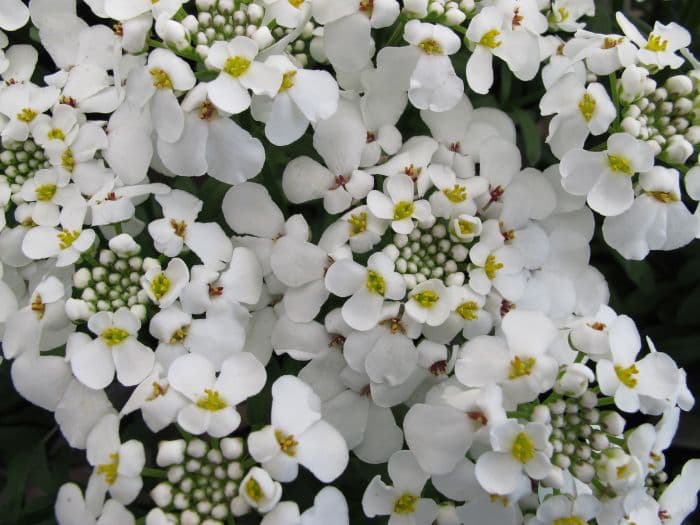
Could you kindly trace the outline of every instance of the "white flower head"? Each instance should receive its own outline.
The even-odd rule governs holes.
[[[367,205],[370,211],[378,218],[392,221],[391,226],[396,233],[409,234],[415,227],[415,220],[422,223],[429,223],[432,218],[429,201],[421,199],[414,201],[414,184],[410,177],[402,175],[396,175],[387,178],[385,183],[386,193],[376,190],[371,190],[367,196]]]
[[[178,299],[181,292],[188,282],[189,278],[189,269],[182,259],[177,258],[170,261],[164,271],[158,264],[148,270],[141,278],[141,284],[151,300],[161,308],[165,308],[171,305]]]

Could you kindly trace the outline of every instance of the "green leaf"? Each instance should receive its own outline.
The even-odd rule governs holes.
[[[526,158],[528,165],[533,166],[540,160],[542,153],[542,138],[532,113],[521,109],[517,109],[513,112],[512,116],[517,126],[519,127]]]

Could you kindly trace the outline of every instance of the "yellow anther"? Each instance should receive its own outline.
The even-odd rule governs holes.
[[[221,398],[219,392],[211,389],[205,389],[204,391],[206,395],[202,397],[196,402],[196,406],[205,410],[212,411],[217,411],[225,408],[229,405]]]
[[[117,327],[110,327],[105,330],[100,334],[100,338],[109,346],[115,346],[122,343],[124,341],[130,336],[129,332],[121,328]]]
[[[412,297],[421,307],[426,308],[431,308],[440,298],[438,294],[432,290],[427,290],[416,293]]]
[[[276,439],[280,446],[282,452],[291,457],[296,456],[296,449],[299,443],[294,438],[294,436],[284,434],[281,430],[276,430],[275,435]]]
[[[235,78],[239,77],[246,73],[250,67],[252,61],[242,56],[234,56],[228,58],[224,64],[223,71]]]
[[[347,220],[350,226],[350,236],[357,235],[366,231],[367,229],[367,212],[362,212],[358,214],[352,214]]]
[[[369,291],[378,295],[383,296],[386,292],[386,285],[385,280],[381,274],[372,270],[368,270],[367,275],[366,286]]]
[[[497,261],[494,255],[489,255],[486,260],[484,266],[484,270],[487,276],[492,281],[496,276],[497,271],[504,267],[503,263],[497,262]]]
[[[111,485],[115,483],[118,476],[119,457],[119,453],[114,453],[109,455],[111,462],[104,464],[99,464],[97,467],[97,473],[103,475],[107,484]]]
[[[456,185],[452,188],[443,190],[443,194],[447,197],[448,200],[454,203],[459,203],[464,202],[467,198],[467,192],[465,187],[460,185]]]
[[[399,201],[394,207],[394,212],[393,219],[398,221],[404,219],[409,218],[413,215],[414,209],[414,203],[409,201]]]
[[[152,78],[152,82],[154,87],[158,89],[172,89],[173,87],[172,81],[166,71],[161,68],[151,68],[149,72]]]
[[[520,432],[516,437],[513,443],[511,453],[514,458],[520,463],[525,464],[531,461],[536,456],[535,442],[524,432]]]
[[[501,45],[501,41],[497,40],[498,36],[500,36],[500,31],[494,28],[486,32],[480,39],[479,44],[488,48],[493,49],[497,48]]]
[[[529,376],[536,363],[536,359],[532,357],[529,357],[525,359],[521,359],[518,355],[511,361],[508,376],[509,379],[516,379],[525,376]]]
[[[592,118],[596,108],[596,100],[587,92],[585,92],[578,105],[579,110],[586,121],[589,122]]]
[[[160,273],[154,277],[151,283],[150,288],[154,296],[159,300],[168,293],[171,284],[169,279],[164,273]]]

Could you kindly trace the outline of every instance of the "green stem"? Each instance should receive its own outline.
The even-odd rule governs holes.
[[[154,39],[149,39],[148,44],[149,46],[168,50],[183,58],[197,62],[201,62],[201,59],[191,47],[186,50],[178,50],[169,46],[162,42]]]
[[[603,397],[598,400],[597,407],[604,407],[614,405],[614,397],[609,396],[611,397]]]
[[[93,267],[97,267],[102,265],[96,260],[92,254],[87,252],[83,252],[81,256],[82,259],[88,263]]]
[[[118,222],[114,224],[115,232],[119,235],[123,233],[123,227],[121,222]]]
[[[616,116],[611,133],[613,133],[619,129],[620,125],[620,106],[619,93],[617,83],[617,78],[614,72],[609,75],[609,79],[612,97],[616,112]]]
[[[622,438],[616,437],[608,434],[607,437],[609,442],[610,442],[617,445],[622,448],[626,447],[625,446],[625,440]]]
[[[145,467],[140,474],[144,477],[163,479],[167,478],[167,474],[165,470],[155,468]]]
[[[402,14],[400,17],[398,22],[393,32],[387,41],[385,47],[391,46],[394,43],[399,40],[402,34],[406,21],[406,17]]]

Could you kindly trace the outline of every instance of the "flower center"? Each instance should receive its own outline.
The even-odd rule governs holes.
[[[278,92],[281,93],[290,89],[295,85],[295,79],[297,72],[296,70],[292,70],[284,73],[281,85]]]
[[[513,443],[511,453],[514,458],[520,463],[525,464],[534,459],[536,453],[534,441],[524,432],[520,432],[516,437]]]
[[[559,7],[558,12],[560,17],[560,21],[563,22],[567,20],[569,18],[570,14],[569,10],[563,7]]]
[[[187,337],[190,325],[184,325],[174,331],[168,343],[172,345],[177,344],[182,344]]]
[[[409,218],[413,215],[414,210],[414,206],[413,202],[405,201],[399,201],[394,207],[394,214],[393,219],[398,221]]]
[[[488,424],[488,419],[484,413],[480,411],[471,411],[467,413],[468,418],[474,422],[477,426],[482,427]]]
[[[242,56],[234,56],[228,58],[224,64],[223,71],[235,78],[239,77],[246,73],[250,67],[252,61]]]
[[[171,80],[168,74],[161,68],[154,67],[156,68],[151,68],[149,72],[152,78],[152,82],[154,87],[158,89],[172,89],[173,85]]]
[[[394,504],[393,511],[396,514],[404,515],[411,514],[415,513],[416,509],[416,504],[418,500],[418,497],[410,493],[403,493],[400,497],[396,499]]]
[[[626,386],[631,389],[635,387],[638,382],[635,376],[639,373],[635,363],[629,367],[625,368],[619,365],[615,365],[614,369],[618,378],[622,384]]]
[[[473,233],[474,231],[474,226],[471,222],[461,219],[458,222],[458,226],[461,234],[464,235],[469,235]]]
[[[226,402],[221,398],[219,392],[211,389],[205,389],[204,391],[206,395],[202,397],[196,402],[196,406],[205,410],[212,411],[216,411],[224,409],[228,406]]]
[[[585,92],[578,105],[579,110],[584,118],[586,122],[590,122],[593,116],[594,112],[596,108],[596,100],[587,92]]]
[[[484,33],[479,42],[479,44],[488,48],[493,49],[497,48],[501,45],[501,41],[497,40],[497,37],[501,34],[499,30],[494,28]]]
[[[439,295],[432,290],[427,290],[416,293],[412,297],[421,307],[426,308],[431,308],[439,299]]]
[[[201,120],[211,121],[217,114],[216,108],[211,101],[207,100],[201,103],[199,111],[199,116]]]
[[[57,190],[57,186],[54,184],[45,184],[38,186],[35,190],[36,197],[38,201],[51,201],[55,194]]]
[[[59,241],[59,246],[61,250],[64,250],[71,246],[74,242],[80,235],[80,232],[73,230],[72,231],[64,228],[61,232],[57,233],[57,237]]]
[[[160,385],[158,382],[152,382],[152,394],[145,399],[148,401],[152,401],[156,399],[161,396],[164,396],[167,392],[169,387]]]
[[[496,276],[497,271],[503,268],[504,264],[497,261],[494,255],[489,255],[486,260],[484,267],[484,270],[487,276],[492,281]]]
[[[18,112],[16,116],[17,120],[28,124],[34,120],[38,113],[30,108],[23,108]]]
[[[65,135],[63,131],[59,128],[54,128],[49,131],[47,135],[50,140],[63,140],[65,139]]]
[[[673,193],[667,192],[655,191],[657,192],[645,192],[650,196],[662,203],[667,204],[672,202],[676,202],[679,200]]]
[[[75,159],[72,151],[69,147],[61,154],[61,164],[63,168],[70,172],[73,172],[75,165]]]
[[[553,525],[585,525],[588,523],[577,516],[571,516],[569,517],[561,518],[554,520]]]
[[[668,45],[668,40],[664,39],[660,36],[653,33],[649,37],[648,41],[644,48],[653,52],[666,52]]]
[[[374,0],[360,0],[360,4],[359,9],[360,11],[365,13],[368,17],[371,17],[373,13],[374,5]]]
[[[515,356],[511,362],[508,377],[510,379],[516,379],[525,376],[529,376],[536,363],[536,359],[532,357],[529,357],[525,359],[521,359],[519,356]]]
[[[444,189],[443,193],[447,198],[450,201],[454,203],[459,203],[463,202],[467,199],[467,195],[466,188],[460,185],[456,185],[450,189]]]
[[[251,477],[246,483],[244,489],[249,498],[257,503],[261,501],[265,496],[259,483],[255,479]]]
[[[120,344],[129,337],[130,333],[121,328],[117,327],[110,327],[103,331],[100,335],[101,339],[109,346],[115,346]]]
[[[595,322],[589,325],[591,328],[597,331],[602,331],[606,328],[606,324],[604,323],[599,322]]]
[[[97,467],[97,473],[104,475],[105,481],[110,485],[114,484],[118,476],[117,472],[119,464],[119,453],[114,453],[109,455],[111,462],[104,464],[99,464]]]
[[[624,38],[620,37],[621,38],[606,37],[604,40],[602,48],[605,49],[611,49],[615,47],[624,41]]]
[[[171,219],[170,224],[173,229],[175,235],[184,239],[187,228],[187,224],[184,220],[179,222],[175,219]]]
[[[163,273],[159,273],[161,274],[156,275],[152,281],[150,287],[153,294],[158,301],[169,291],[170,285],[170,281],[168,277]]]
[[[419,43],[418,46],[423,52],[429,55],[440,55],[444,54],[443,48],[439,42],[432,38],[428,38]]]
[[[31,304],[31,310],[35,312],[39,321],[43,318],[46,308],[45,304],[42,301],[41,294],[37,294]]]
[[[478,312],[479,307],[477,303],[473,301],[467,301],[458,306],[456,312],[464,319],[469,321],[476,320],[478,317],[477,310]]]
[[[620,156],[614,155],[608,155],[608,164],[611,170],[618,173],[622,173],[629,176],[633,176],[634,172],[629,162],[626,158]]]
[[[289,4],[296,8],[299,8],[300,5],[304,3],[304,0],[288,0]]]
[[[385,280],[382,275],[377,272],[372,270],[368,270],[366,285],[367,289],[371,292],[379,295],[384,296],[386,289],[386,285]]]
[[[367,229],[367,212],[362,212],[358,214],[351,214],[350,218],[346,220],[350,225],[350,235],[352,236],[357,235],[366,231]]]
[[[281,448],[282,452],[291,457],[296,456],[296,448],[299,443],[295,440],[293,435],[287,435],[279,430],[275,430],[275,436]]]

